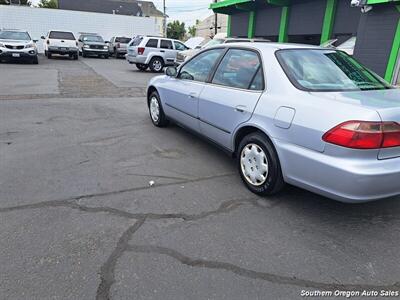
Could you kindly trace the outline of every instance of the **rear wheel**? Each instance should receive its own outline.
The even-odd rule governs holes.
[[[148,100],[149,111],[151,119],[154,125],[158,127],[163,127],[167,126],[169,122],[166,117],[164,113],[160,99],[160,97],[156,90],[152,92]]]
[[[108,59],[109,57],[109,55],[104,55],[103,57],[104,59]]]
[[[284,186],[284,181],[278,156],[273,145],[264,134],[256,132],[248,135],[243,138],[239,145],[237,159],[238,170],[243,181],[250,191],[261,196],[271,195],[279,192]]]
[[[82,55],[83,57],[87,57],[87,53],[86,55],[85,51],[82,51]]]
[[[78,60],[79,58],[79,54],[75,54],[74,56],[74,60]]]
[[[146,71],[148,67],[148,65],[142,64],[136,64],[137,69],[139,69],[141,71]]]
[[[32,64],[38,64],[38,58],[36,55],[32,60]]]
[[[49,52],[47,52],[47,58],[50,59],[52,58],[52,54]]]
[[[149,64],[150,70],[153,72],[158,72],[156,73],[162,72],[163,68],[164,68],[164,64],[163,60],[159,57],[155,57],[153,58],[152,58]]]

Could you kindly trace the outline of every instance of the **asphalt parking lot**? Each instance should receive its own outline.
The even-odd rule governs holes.
[[[146,82],[155,74],[139,72],[123,60],[86,58],[76,61],[61,59],[48,60],[42,57],[38,65],[0,64],[0,299],[299,299],[304,291],[400,290],[400,197],[359,205],[342,204],[293,187],[288,187],[276,197],[258,198],[242,185],[234,163],[226,154],[176,126],[160,129],[153,126],[148,116],[144,94]]]

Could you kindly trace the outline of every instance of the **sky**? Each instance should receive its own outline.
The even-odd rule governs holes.
[[[183,22],[187,25],[191,25],[195,24],[196,19],[202,20],[211,15],[212,11],[208,9],[211,0],[166,0],[167,14],[169,17],[168,21],[177,20]],[[154,0],[152,1],[161,12],[163,9],[163,0]],[[33,0],[32,3],[37,4],[40,0]]]

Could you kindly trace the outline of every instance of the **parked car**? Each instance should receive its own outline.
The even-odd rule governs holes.
[[[7,60],[23,60],[28,61],[34,64],[38,64],[38,53],[36,45],[36,41],[32,40],[28,32],[24,31],[14,30],[2,30],[0,33],[0,61]]]
[[[334,44],[339,40],[337,39],[332,39],[327,41],[322,44],[321,43],[321,47],[328,48],[335,48],[339,50],[343,51],[352,56],[354,53],[355,46],[357,39],[357,37],[352,37],[350,38],[341,44],[335,47]]]
[[[151,119],[155,126],[162,127],[167,125],[169,121],[175,122],[207,138],[236,156],[238,170],[245,185],[253,192],[259,195],[270,195],[280,191],[285,182],[343,202],[362,202],[400,195],[400,90],[393,87],[343,52],[314,46],[271,43],[235,43],[205,49],[179,68],[169,67],[166,71],[167,76],[157,76],[148,83],[147,100]]]
[[[127,47],[130,42],[131,42],[131,38],[123,37],[112,37],[109,43],[109,49],[110,55],[114,55],[117,58],[123,56],[125,56],[127,53]]]
[[[131,64],[135,64],[138,69],[143,71],[149,68],[154,72],[161,72],[165,66],[170,66],[174,65],[177,52],[189,49],[183,43],[177,40],[158,37],[146,36],[138,36],[133,40],[128,48],[128,53],[126,57],[127,61]]]
[[[71,58],[78,60],[78,44],[73,33],[68,31],[58,31],[52,30],[54,31],[49,31],[47,35],[41,37],[44,41],[45,54],[50,60],[54,54],[63,55],[67,55]]]
[[[176,65],[180,65],[181,64],[192,57],[196,54],[203,49],[222,44],[230,43],[245,42],[271,42],[269,41],[271,40],[255,38],[257,39],[241,38],[231,38],[221,37],[217,37],[213,39],[196,48],[183,51],[180,51],[177,55],[176,61]]]
[[[96,34],[81,34],[78,40],[79,54],[84,57],[92,56],[101,57],[107,59],[109,58],[109,47],[102,37],[100,35]]]

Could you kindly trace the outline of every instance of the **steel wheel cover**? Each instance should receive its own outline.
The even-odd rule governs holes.
[[[160,116],[160,109],[158,101],[156,97],[152,97],[150,101],[150,114],[152,119],[156,124],[159,120]]]
[[[259,186],[263,185],[266,181],[268,176],[269,170],[268,162],[267,157],[263,149],[259,146],[253,143],[252,143],[245,146],[242,151],[240,158],[241,170],[243,175],[247,182],[254,186]]]

